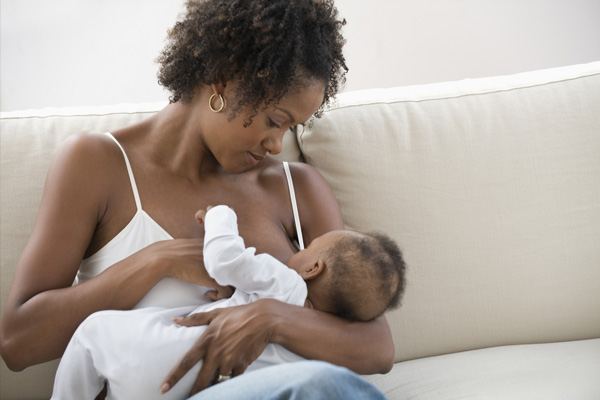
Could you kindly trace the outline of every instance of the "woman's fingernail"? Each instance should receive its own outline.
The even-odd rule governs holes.
[[[160,389],[160,393],[163,394],[167,392],[170,388],[170,385],[168,383],[164,383],[161,387]]]
[[[180,323],[179,322],[183,321],[183,318],[181,317],[173,317],[172,320],[173,321],[176,323]]]

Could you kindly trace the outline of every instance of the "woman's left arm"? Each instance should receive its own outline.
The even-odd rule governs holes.
[[[271,342],[279,344],[291,351],[309,359],[318,359],[341,365],[361,374],[386,373],[392,368],[395,351],[390,328],[384,315],[373,321],[365,323],[353,323],[329,314],[305,308],[280,307],[276,304],[270,306],[274,321],[272,331]],[[295,187],[303,233],[306,244],[330,230],[345,229],[338,203],[330,187],[323,177],[310,165],[291,162],[290,166]]]
[[[204,333],[165,380],[166,388],[174,386],[197,362],[204,361],[191,394],[209,386],[215,374],[236,376],[242,374],[250,363],[257,359],[268,343],[276,343],[305,358],[326,361],[346,367],[360,374],[386,373],[393,367],[394,346],[390,329],[384,315],[370,322],[351,322],[329,314],[311,309],[287,304],[272,299],[264,299],[248,305],[217,309],[204,313],[193,314],[176,322],[186,326],[208,325]],[[341,212],[331,189],[322,176],[313,168],[305,164],[290,164],[297,198],[304,239],[306,245],[315,238],[329,231],[344,228]]]

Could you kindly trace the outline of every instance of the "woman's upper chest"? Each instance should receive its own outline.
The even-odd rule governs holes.
[[[283,169],[280,164],[281,172],[277,171],[277,166],[271,170],[254,171],[237,175],[214,175],[195,182],[168,174],[140,175],[138,186],[142,208],[147,214],[174,238],[204,237],[204,227],[195,220],[195,214],[199,209],[224,204],[234,209],[237,215],[240,234],[244,239],[246,246],[256,247],[258,252],[265,252],[283,260],[287,259],[295,249],[289,238],[295,235],[294,223],[291,203]]]

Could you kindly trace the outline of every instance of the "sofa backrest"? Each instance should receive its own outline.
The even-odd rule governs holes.
[[[600,62],[509,76],[412,87],[371,90],[339,94],[336,103],[297,138],[305,161],[317,168],[331,185],[340,204],[348,229],[385,231],[399,241],[408,263],[408,284],[402,307],[388,314],[396,344],[396,361],[493,346],[573,340],[600,337]]]

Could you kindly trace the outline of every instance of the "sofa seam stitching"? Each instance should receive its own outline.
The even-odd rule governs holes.
[[[160,110],[153,111],[141,111],[119,112],[98,113],[80,114],[58,114],[58,113],[46,115],[36,115],[14,116],[0,116],[0,119],[7,120],[30,119],[34,118],[37,119],[41,119],[59,117],[71,118],[74,117],[93,117],[110,116],[122,114],[122,115],[143,114],[151,114],[156,113]]]
[[[322,112],[325,113],[332,112],[338,110],[360,106],[403,103],[420,103],[428,101],[433,101],[459,98],[492,94],[512,91],[524,89],[529,89],[557,83],[561,83],[588,77],[600,76],[600,72],[594,72],[587,75],[583,75],[575,77],[527,85],[504,89],[497,89],[475,93],[468,93],[457,95],[451,95],[418,99],[401,99],[386,101],[378,101],[366,102],[336,106],[334,104],[331,108],[327,108]]]

